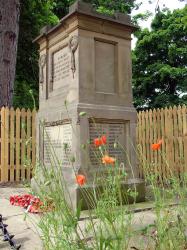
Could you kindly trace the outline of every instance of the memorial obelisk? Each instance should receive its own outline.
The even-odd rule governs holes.
[[[103,134],[107,137],[108,148],[109,154],[117,159],[122,166],[126,169],[129,179],[133,179],[138,178],[138,172],[136,155],[132,145],[135,145],[135,135],[137,114],[133,104],[132,87],[131,80],[132,76],[131,55],[131,34],[136,28],[131,22],[130,18],[127,14],[116,13],[112,16],[103,15],[96,12],[90,4],[80,1],[76,1],[69,9],[69,14],[60,20],[59,24],[53,27],[46,27],[42,29],[41,33],[35,40],[40,46],[39,52],[40,56],[39,64],[40,68],[39,109],[38,120],[42,121],[51,143],[56,152],[62,165],[62,171],[67,182],[67,186],[72,197],[74,207],[76,207],[80,198],[80,190],[75,181],[75,170],[80,174],[85,173],[87,180],[87,188],[92,186],[93,177],[102,167],[98,169],[98,162],[89,147],[81,151],[81,145],[85,145],[89,140],[92,144],[93,139]],[[48,152],[47,148],[49,144],[48,139],[38,130],[40,160],[50,165]],[[113,146],[117,142],[124,147],[130,160],[130,164],[122,150]],[[75,160],[74,165],[76,169],[72,169],[70,160],[73,156]],[[79,117],[80,112],[85,112],[87,115]],[[138,197],[141,201],[142,196]]]

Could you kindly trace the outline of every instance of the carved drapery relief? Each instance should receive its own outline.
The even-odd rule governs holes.
[[[73,75],[73,79],[74,77],[74,75],[76,70],[75,57],[75,53],[78,47],[78,37],[75,35],[71,37],[69,41],[69,47],[71,54],[71,68]]]
[[[44,77],[44,67],[46,63],[46,55],[44,54],[45,55],[41,55],[39,61],[39,83],[42,84],[43,87]]]

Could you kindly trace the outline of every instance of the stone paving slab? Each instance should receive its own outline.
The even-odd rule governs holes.
[[[40,235],[39,230],[36,226],[40,218],[40,215],[28,213],[25,221],[25,210],[17,206],[10,205],[9,199],[10,195],[23,194],[29,193],[30,190],[28,188],[7,186],[3,187],[0,184],[0,214],[2,214],[5,219],[4,221],[8,226],[8,230],[10,234],[14,234],[16,243],[22,245],[21,250],[40,250],[44,249],[42,245],[42,242],[39,236]],[[152,202],[143,202],[145,203],[140,203],[133,205],[127,208],[134,212],[133,223],[133,228],[136,230],[144,227],[150,224],[153,224],[155,219],[154,207]],[[79,225],[83,231],[84,231],[87,226],[89,222],[88,217],[88,211],[83,211],[81,214],[81,220],[79,221]],[[10,249],[8,243],[2,241],[2,237],[0,234],[0,249],[5,250]],[[138,245],[141,240],[143,242],[147,240],[142,238],[138,242],[135,238],[132,243],[133,246],[136,246],[136,242]],[[95,215],[93,211],[92,216],[97,224],[99,219],[95,218]],[[172,206],[176,204],[175,202],[168,202],[168,206]]]
[[[34,224],[40,219],[39,215],[28,214],[25,221],[25,211],[24,209],[17,206],[12,206],[9,201],[10,194],[11,195],[24,194],[29,192],[28,188],[6,187],[4,187],[0,186],[0,212],[3,216],[4,220],[3,220],[5,224],[8,224],[8,230],[10,234],[14,234],[15,235],[14,239],[16,243],[16,244],[20,244],[23,246],[19,249],[22,250],[41,250],[43,249],[41,240],[39,236],[39,233]],[[11,249],[8,243],[2,241],[2,234],[0,237],[0,249],[2,250],[6,250]]]

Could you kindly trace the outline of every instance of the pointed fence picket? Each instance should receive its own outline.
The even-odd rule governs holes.
[[[169,178],[173,173],[180,177],[182,173],[187,172],[187,108],[185,105],[171,108],[148,110],[150,111],[142,111],[138,113],[137,134],[137,141],[139,152],[139,161],[140,177],[144,177],[146,168],[150,171],[157,174],[159,179]],[[3,107],[0,110],[0,182],[18,182],[24,180],[30,180],[32,176],[34,167],[36,162],[36,110],[15,109],[11,108]],[[163,141],[160,151],[151,151],[151,145],[159,141],[161,138]]]
[[[163,109],[152,110],[146,111],[142,111],[138,113],[137,133],[137,141],[139,152],[139,161],[140,177],[144,178],[145,171],[152,173],[158,174],[158,178],[163,179],[171,177],[173,174],[179,177],[185,172],[187,172],[187,108],[184,104],[181,108],[181,106],[176,107],[176,106]],[[160,150],[154,152],[151,148],[151,145],[157,142],[162,139],[163,140],[162,145]]]
[[[36,145],[36,112],[34,109],[33,111],[17,108],[15,111],[13,108],[3,107],[0,110],[0,183],[9,182],[17,182],[25,180],[30,180],[33,172],[33,168],[35,165],[36,155],[35,157],[36,151],[35,149]]]

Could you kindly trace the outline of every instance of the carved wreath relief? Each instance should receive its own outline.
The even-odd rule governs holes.
[[[71,54],[71,69],[73,74],[73,78],[74,78],[74,74],[76,70],[75,57],[75,53],[78,47],[78,37],[75,35],[71,37],[69,41],[69,44],[68,44]]]
[[[46,63],[46,55],[44,54],[45,55],[41,55],[39,61],[39,83],[43,85],[42,86],[43,88],[44,76],[44,67]]]

